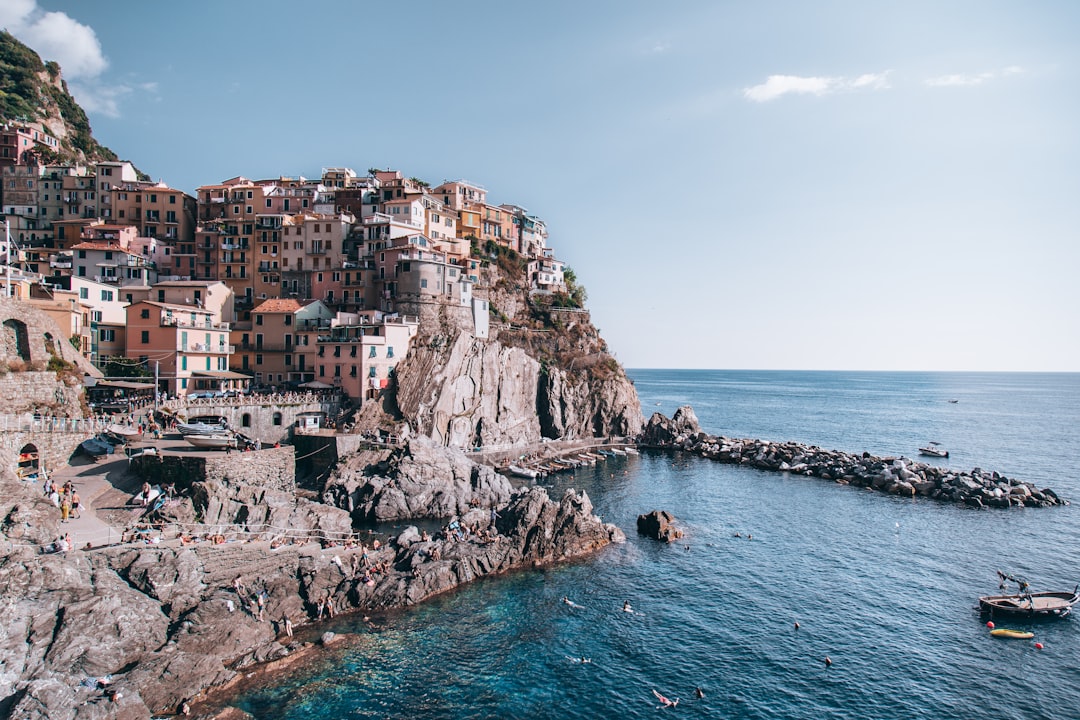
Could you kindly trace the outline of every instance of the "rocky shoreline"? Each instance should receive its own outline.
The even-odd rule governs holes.
[[[867,453],[853,454],[790,442],[727,438],[702,433],[692,407],[682,406],[669,418],[655,412],[640,435],[640,444],[645,447],[681,450],[720,462],[816,478],[904,497],[923,497],[975,507],[1050,507],[1070,504],[1049,488],[1039,489],[1032,484],[978,468],[965,472],[942,468],[901,457],[876,457]]]
[[[181,538],[167,530],[140,542],[51,554],[39,553],[39,546],[59,533],[54,506],[13,479],[1,479],[7,548],[0,548],[3,624],[0,628],[0,681],[7,690],[0,699],[0,716],[31,719],[142,718],[176,712],[187,702],[199,713],[206,690],[222,687],[267,662],[281,660],[310,646],[289,637],[285,617],[300,635],[311,637],[321,616],[352,611],[374,612],[410,606],[479,578],[582,556],[626,538],[618,528],[599,520],[587,495],[569,491],[553,500],[543,488],[516,488],[489,468],[471,467],[459,452],[418,441],[414,455],[405,448],[398,466],[384,466],[385,476],[352,477],[349,487],[356,498],[369,498],[391,486],[441,500],[409,511],[413,519],[442,517],[443,528],[430,534],[410,525],[392,537],[360,534],[356,541],[323,543],[273,539],[261,532],[219,543],[205,538]],[[246,503],[253,517],[258,506],[257,488],[221,481],[194,484],[192,498],[184,498],[174,510],[181,517]],[[348,513],[320,503],[297,501],[305,510],[289,512],[290,523],[310,521],[313,531]],[[457,472],[423,472],[451,464]],[[398,472],[424,478],[418,484]],[[35,530],[19,537],[18,527]]]

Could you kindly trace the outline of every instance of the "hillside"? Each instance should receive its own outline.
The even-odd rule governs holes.
[[[45,163],[64,162],[89,162],[118,159],[115,152],[95,141],[87,115],[70,94],[62,77],[60,66],[55,62],[43,62],[38,54],[6,31],[0,31],[0,121],[7,122],[41,123],[47,131],[61,142],[58,151],[41,150],[41,158]]]

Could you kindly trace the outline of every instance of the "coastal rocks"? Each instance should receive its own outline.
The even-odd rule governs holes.
[[[475,464],[458,449],[444,447],[429,438],[418,436],[393,453],[383,462],[375,466],[364,465],[365,457],[347,458],[332,474],[325,487],[324,498],[337,507],[350,511],[357,521],[385,521],[422,518],[445,518],[466,513],[471,508],[501,506],[509,500],[512,489],[509,480],[489,467]]]
[[[675,517],[667,511],[654,510],[649,513],[640,515],[637,519],[637,527],[638,533],[659,541],[670,542],[683,537],[683,531],[674,526]]]
[[[273,535],[288,531],[299,533],[306,531],[328,537],[342,537],[352,531],[352,523],[348,513],[334,507],[297,497],[293,494],[224,480],[192,483],[190,495],[194,514],[202,523],[211,525],[238,526],[249,531]]]
[[[681,406],[676,411],[671,419],[658,412],[654,413],[650,418],[641,435],[641,442],[648,445],[661,446],[667,446],[686,443],[689,439],[698,436],[701,432],[699,422],[691,406]]]
[[[643,421],[635,387],[621,371],[604,375],[543,365],[523,349],[458,333],[451,340],[441,336],[418,339],[403,362],[398,365],[396,403],[401,416],[406,417],[415,432],[435,439],[439,444],[460,447],[482,447],[535,443],[544,437],[573,439],[583,437],[632,435],[640,431]]]
[[[671,420],[657,412],[652,416],[640,437],[640,443],[647,446],[682,450],[724,463],[744,465],[761,469],[817,478],[903,497],[925,497],[945,502],[961,503],[973,507],[1046,507],[1069,504],[1050,489],[1039,489],[1028,483],[976,468],[969,472],[960,472],[937,467],[905,458],[880,458],[866,453],[852,454],[789,442],[779,443],[762,440],[734,439],[701,433],[692,409],[686,406],[679,408]]]

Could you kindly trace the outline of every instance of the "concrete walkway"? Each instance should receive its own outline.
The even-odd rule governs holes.
[[[119,542],[123,528],[132,521],[141,509],[132,506],[130,510],[125,507],[127,500],[138,490],[139,480],[128,472],[129,461],[123,454],[106,456],[95,463],[80,457],[75,464],[62,467],[51,474],[52,479],[59,487],[70,480],[79,494],[83,509],[79,518],[73,518],[59,526],[65,532],[70,533],[74,549],[83,548],[89,542],[95,547]],[[126,521],[118,527],[106,521],[109,516]]]

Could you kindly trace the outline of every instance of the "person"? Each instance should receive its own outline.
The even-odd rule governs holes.
[[[140,502],[142,506],[147,506],[149,502],[149,498],[151,489],[149,482],[144,482],[142,488],[141,497]]]
[[[624,603],[623,607],[623,611],[632,613],[633,611],[631,606],[628,600],[627,599]]]
[[[293,637],[293,625],[291,620],[287,614],[283,616],[282,624],[285,632],[288,637]]]
[[[69,496],[65,493],[62,497],[60,502],[61,522],[63,523],[67,523],[71,508],[71,504]]]
[[[81,499],[76,490],[73,490],[71,496],[71,511],[73,519],[77,519],[81,518]]]

